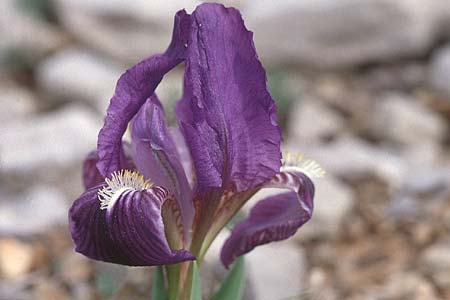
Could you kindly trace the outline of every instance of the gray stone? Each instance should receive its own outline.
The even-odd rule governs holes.
[[[328,173],[349,179],[352,179],[369,174],[373,174],[387,180],[393,187],[400,187],[404,177],[407,173],[410,166],[406,160],[397,153],[373,146],[362,140],[349,135],[345,135],[333,142],[323,146],[317,147],[311,147],[302,143],[298,145],[298,142],[289,140],[288,149],[294,149],[317,161]]]
[[[304,250],[300,247],[290,241],[272,243],[262,246],[256,248],[246,255],[247,270],[250,279],[254,288],[255,295],[254,299],[262,300],[289,299],[297,297],[304,292],[305,286],[302,286],[306,278],[306,260]]]
[[[447,133],[447,125],[445,120],[441,117],[433,112],[421,103],[407,95],[394,93],[390,93],[381,98],[372,115],[371,120],[374,133],[382,138],[398,143],[402,145],[419,146],[426,144],[435,144],[441,142]]]
[[[48,58],[39,64],[36,74],[39,87],[55,101],[85,101],[96,107],[103,112],[105,111],[110,99],[114,92],[115,85],[120,75],[125,69],[85,49],[71,48],[58,53]]]
[[[19,51],[25,52],[32,59],[36,59],[41,57],[45,54],[62,46],[67,40],[66,36],[56,28],[39,20],[31,15],[19,10],[19,6],[16,0],[4,0],[0,2],[0,37],[0,58],[4,59],[8,59],[8,55],[15,55]]]
[[[444,47],[436,51],[431,60],[429,72],[429,81],[432,86],[439,91],[450,95],[450,43]]]
[[[275,63],[297,63],[329,68],[336,67],[347,67],[370,62],[391,60],[397,58],[424,54],[436,40],[439,34],[439,25],[444,17],[443,8],[449,7],[447,0],[440,0],[424,2],[419,0],[401,0],[397,1],[383,0],[335,0],[277,1],[266,0],[251,2],[246,8],[244,16],[250,27],[255,33],[255,42],[260,54],[263,59]]]
[[[327,139],[335,137],[342,131],[345,124],[343,117],[338,114],[337,113],[320,102],[310,100],[312,101],[301,101],[294,107],[289,119],[289,135],[290,139],[298,140],[308,144],[315,143],[315,144],[320,143]]]
[[[36,113],[37,109],[37,100],[31,92],[23,88],[12,85],[2,85],[0,88],[0,107],[3,107],[0,111],[0,119],[4,125],[6,124],[20,120],[26,119],[32,117]]]
[[[39,116],[20,122],[9,124],[0,128],[0,160],[1,172],[10,175],[16,175],[22,177],[34,177],[60,171],[70,166],[75,166],[79,168],[82,161],[89,151],[95,148],[98,130],[102,127],[98,117],[82,106],[70,106],[43,116]]]
[[[81,41],[107,54],[128,62],[135,62],[155,53],[160,53],[166,49],[170,41],[174,15],[180,9],[185,7],[189,12],[201,1],[192,0],[160,1],[156,3],[143,0],[132,1],[122,0],[107,1],[99,0],[55,0],[56,9],[61,21],[67,29]]]
[[[37,185],[31,187],[24,192],[16,195],[3,196],[0,202],[0,234],[5,235],[25,235],[30,236],[38,233],[42,233],[56,225],[67,225],[67,215],[68,207],[66,197],[57,188],[50,186],[45,186]]]
[[[338,233],[340,232],[340,226],[352,208],[355,200],[352,190],[332,177],[331,175],[328,175],[323,178],[315,180],[315,187],[316,189],[313,215],[310,221],[309,221],[299,229],[296,235],[299,239],[318,238],[336,238]]]

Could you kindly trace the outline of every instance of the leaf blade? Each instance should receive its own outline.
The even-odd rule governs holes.
[[[159,266],[155,270],[153,275],[152,282],[151,299],[154,300],[167,300],[168,295],[167,292],[165,285],[164,278],[163,268]]]
[[[219,289],[214,295],[214,300],[241,300],[243,296],[243,293],[245,285],[245,267],[244,256],[240,256],[236,261],[230,271],[225,278],[221,285]]]
[[[201,292],[200,280],[199,279],[198,266],[196,261],[193,261],[192,265],[192,285],[191,289],[190,300],[201,300],[202,297]]]

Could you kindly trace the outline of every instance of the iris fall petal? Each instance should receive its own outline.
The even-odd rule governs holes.
[[[284,193],[266,198],[258,202],[252,209],[248,217],[237,225],[234,228],[230,236],[226,241],[221,252],[221,261],[227,268],[235,259],[235,258],[249,252],[257,246],[274,241],[284,240],[291,236],[305,223],[311,218],[313,208],[314,186],[312,182],[307,176],[302,173],[295,172],[278,173],[272,181],[270,185],[274,187],[287,188],[292,190]]]
[[[162,204],[166,201],[169,194],[165,189],[156,186],[142,191],[124,191],[107,209],[101,209],[100,202],[98,198],[98,190],[104,186],[100,185],[90,189],[80,196],[74,203],[69,212],[69,227],[76,247],[76,251],[90,258],[102,261],[134,266],[147,266],[171,264],[195,259],[187,250],[173,250],[169,248],[168,243],[165,237],[163,221],[161,215]]]

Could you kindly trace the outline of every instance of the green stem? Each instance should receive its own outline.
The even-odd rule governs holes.
[[[175,264],[177,265],[167,265],[166,267],[166,271],[168,282],[168,299],[171,300],[177,300],[179,299],[180,287],[180,264]]]

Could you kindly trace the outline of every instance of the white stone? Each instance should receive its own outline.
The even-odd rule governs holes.
[[[433,112],[421,103],[406,95],[400,94],[392,93],[384,96],[377,105],[371,119],[373,126],[373,130],[382,137],[395,142],[405,145],[418,146],[430,143],[438,143],[442,141],[446,134],[447,126],[446,121],[441,117]]]
[[[421,266],[424,270],[441,288],[450,289],[450,241],[443,241],[429,247],[423,254],[421,260]]]
[[[300,239],[309,238],[331,238],[336,237],[340,230],[340,226],[354,205],[355,198],[352,190],[332,177],[331,174],[323,178],[314,180],[315,184],[314,210],[312,218],[298,230],[297,235]]]
[[[450,43],[444,47],[438,50],[432,57],[429,72],[429,81],[432,86],[439,91],[450,95]]]
[[[20,122],[9,124],[0,128],[0,171],[7,174],[25,176],[34,176],[41,173],[46,173],[55,172],[56,170],[80,164],[87,153],[96,147],[97,133],[101,126],[101,122],[97,116],[85,108],[80,106],[70,106],[43,116],[39,116]]]
[[[344,119],[334,111],[318,101],[308,100],[310,101],[301,101],[297,103],[290,114],[289,123],[289,135],[290,139],[300,140],[304,143],[319,143],[325,139],[336,136],[337,134],[341,132],[344,126]]]
[[[438,37],[440,24],[444,16],[443,9],[449,6],[447,0],[424,1],[420,0],[400,0],[396,1],[386,0],[289,0],[281,1],[264,0],[250,2],[245,9],[244,18],[255,33],[255,43],[262,58],[271,62],[292,64],[293,62],[321,67],[344,67],[376,61],[385,61],[403,57],[424,54]]]
[[[120,75],[125,69],[85,49],[72,48],[57,53],[40,63],[37,69],[37,81],[40,88],[53,99],[60,102],[65,101],[86,101],[104,112],[114,91],[116,83]]]
[[[2,108],[0,111],[0,119],[2,124],[6,124],[31,117],[37,110],[37,100],[31,92],[23,88],[15,86],[9,85],[4,86],[0,86],[0,107]]]
[[[166,49],[170,42],[175,12],[185,7],[188,12],[202,2],[195,0],[154,1],[138,0],[134,1],[120,0],[109,1],[99,0],[56,0],[56,9],[61,21],[70,32],[83,42],[103,52],[127,62],[136,62],[155,53],[160,53]]]
[[[45,186],[37,185],[31,187],[23,193],[13,196],[2,197],[0,201],[0,234],[5,235],[33,235],[38,233],[42,233],[56,225],[63,225],[67,224],[67,216],[68,206],[66,198],[59,190],[51,186]]]
[[[292,150],[296,150],[315,160],[324,168],[327,173],[351,179],[370,174],[375,174],[387,180],[392,186],[397,187],[401,186],[402,182],[410,167],[407,161],[397,153],[384,149],[373,146],[362,140],[349,135],[345,135],[329,144],[318,147],[310,147],[300,142],[293,141],[289,141],[287,149]]]
[[[304,250],[299,246],[289,241],[283,241],[281,242],[276,242],[257,247],[246,255],[246,263],[248,275],[255,293],[254,299],[263,300],[286,299],[294,298],[301,294],[305,288],[302,284],[306,278],[306,260]]]
[[[20,49],[26,52],[34,58],[38,58],[44,54],[59,47],[65,43],[66,39],[65,35],[55,28],[44,22],[40,21],[30,14],[20,11],[18,2],[14,0],[2,0],[0,3],[0,37],[0,55],[7,55],[8,51]]]

